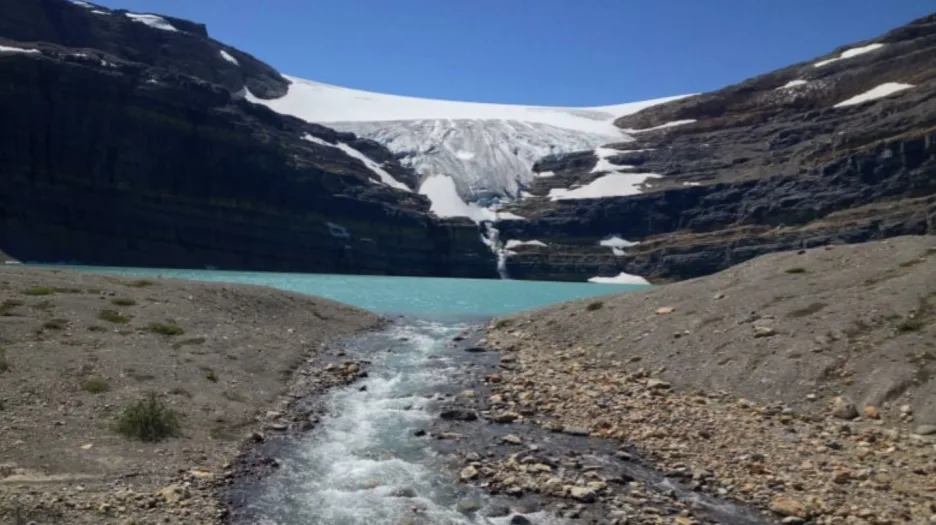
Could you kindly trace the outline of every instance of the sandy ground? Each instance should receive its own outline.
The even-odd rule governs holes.
[[[936,348],[936,237],[902,237],[879,242],[767,255],[712,276],[620,296],[567,303],[491,322],[486,344],[501,351],[502,370],[489,377],[491,420],[501,417],[559,430],[569,429],[633,444],[664,471],[681,472],[714,494],[754,504],[788,523],[857,524],[936,523]],[[534,486],[547,483],[548,471],[527,480]],[[626,502],[611,501],[609,506],[627,514]],[[493,476],[504,471],[495,464],[485,471]],[[613,498],[612,492],[595,491],[597,496]]]
[[[0,523],[95,523],[213,523],[225,513],[213,494],[245,441],[286,430],[294,422],[279,420],[278,404],[300,365],[307,381],[322,387],[347,381],[346,368],[324,365],[338,355],[326,343],[379,324],[377,316],[327,300],[258,287],[152,279],[145,280],[13,266],[0,267],[0,496]],[[114,433],[112,424],[124,407],[152,392],[182,415],[181,435],[154,444],[131,440]]]

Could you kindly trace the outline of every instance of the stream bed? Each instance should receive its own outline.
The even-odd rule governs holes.
[[[601,505],[556,506],[547,497],[493,495],[458,480],[461,456],[473,449],[490,457],[515,452],[495,445],[508,433],[523,435],[524,442],[537,444],[542,452],[562,456],[570,451],[592,469],[601,467],[607,476],[639,481],[659,495],[655,504],[664,503],[661,517],[687,509],[702,523],[753,525],[775,523],[755,512],[687,489],[641,463],[616,459],[621,444],[593,438],[554,433],[529,425],[498,425],[483,421],[439,421],[439,415],[464,388],[476,388],[483,372],[497,366],[497,352],[465,352],[466,342],[455,344],[452,340],[478,324],[408,319],[395,322],[382,331],[356,337],[345,345],[349,357],[369,360],[368,377],[326,394],[321,403],[326,412],[314,429],[298,438],[272,440],[264,445],[264,454],[274,457],[280,466],[258,481],[241,481],[231,491],[242,503],[233,522],[239,525],[402,525],[509,524],[612,523],[630,523],[608,515]],[[460,439],[436,439],[445,432],[458,433]],[[681,504],[669,506],[669,499]]]

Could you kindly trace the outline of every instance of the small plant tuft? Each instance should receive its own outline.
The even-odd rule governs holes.
[[[17,307],[22,306],[23,302],[18,300],[12,299],[8,299],[0,303],[0,316],[7,317],[12,317],[17,315],[14,311]]]
[[[43,311],[48,312],[54,308],[54,302],[50,300],[46,299],[39,302],[31,306],[36,309]]]
[[[203,337],[198,337],[194,338],[188,338],[173,344],[172,347],[175,351],[185,346],[192,346],[201,345],[205,343],[207,339]]]
[[[87,327],[87,330],[91,332],[102,332],[107,330],[103,327],[98,325],[92,325]]]
[[[604,303],[601,301],[597,301],[591,303],[587,305],[586,310],[589,311],[596,311],[601,309],[604,307]]]
[[[216,373],[212,370],[208,370],[205,375],[205,379],[212,382],[218,382],[218,377]]]
[[[111,304],[118,306],[133,306],[137,304],[135,300],[128,298],[121,298],[113,298],[110,300]]]
[[[913,318],[908,318],[904,320],[897,325],[897,330],[901,332],[914,332],[919,331],[923,328],[924,324],[923,320],[914,316]]]
[[[67,326],[68,322],[66,319],[57,318],[46,321],[42,324],[43,328],[53,330],[62,330]]]
[[[114,310],[104,309],[99,312],[98,317],[101,320],[108,322],[119,324],[126,324],[130,322],[130,318],[126,316],[122,315],[118,312]]]
[[[185,333],[184,329],[174,324],[168,323],[150,323],[147,328],[150,331],[157,334],[168,336],[174,336],[181,335]]]
[[[5,348],[0,348],[0,373],[6,372],[10,369],[10,365],[7,357],[7,353]]]
[[[52,295],[56,293],[56,288],[52,287],[34,287],[24,290],[23,293],[24,295],[33,296],[45,296]]]
[[[806,273],[806,269],[802,267],[794,267],[786,270],[786,273],[791,274],[801,274]]]
[[[503,319],[498,321],[497,321],[494,326],[495,329],[504,329],[510,327],[513,323],[513,321],[509,319]]]
[[[115,423],[113,431],[128,438],[148,442],[156,442],[179,435],[181,427],[181,415],[155,396],[153,392],[142,399],[125,408]]]
[[[81,385],[82,390],[94,394],[98,394],[110,391],[110,386],[108,382],[101,378],[88,378],[83,381]]]
[[[123,283],[127,286],[137,288],[143,288],[154,285],[156,283],[150,280],[144,279],[140,279],[136,280],[130,281]]]

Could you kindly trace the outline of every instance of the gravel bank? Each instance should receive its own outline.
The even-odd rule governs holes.
[[[752,504],[786,523],[873,524],[936,522],[936,425],[936,280],[936,237],[903,237],[879,242],[768,255],[708,277],[604,299],[573,302],[494,321],[489,327],[486,344],[501,351],[501,370],[489,376],[491,420],[511,420],[636,444],[638,453],[675,477],[695,481],[695,489]],[[611,497],[600,480],[593,486],[580,479],[582,487],[596,489],[589,499]],[[574,499],[583,489],[572,491],[565,482],[556,489]],[[604,501],[626,513],[625,502]],[[536,483],[549,484],[549,472],[543,472]]]
[[[349,381],[357,366],[339,361],[340,351],[327,344],[339,338],[380,325],[376,315],[327,300],[258,287],[155,279],[144,280],[67,271],[0,266],[0,436],[0,522],[73,524],[110,523],[212,523],[220,520],[227,510],[217,500],[218,487],[233,475],[232,464],[247,442],[262,439],[263,434],[286,432],[298,424],[287,418],[287,389],[300,367],[306,389],[322,389]],[[151,393],[181,415],[181,435],[154,443],[130,440],[114,433],[112,424],[126,406]]]

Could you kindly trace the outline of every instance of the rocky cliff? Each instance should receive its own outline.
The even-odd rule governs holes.
[[[931,15],[872,40],[844,47],[823,58],[782,69],[721,90],[655,106],[617,120],[615,124],[631,134],[636,140],[585,152],[543,159],[534,169],[541,174],[527,190],[529,196],[509,209],[530,220],[499,223],[502,239],[540,241],[547,246],[525,245],[514,249],[506,264],[513,278],[581,280],[598,275],[636,274],[658,282],[703,276],[768,252],[839,243],[852,243],[908,234],[936,234],[936,15]],[[613,249],[598,243],[612,235],[640,244]],[[606,184],[608,176],[617,177],[610,192]],[[615,196],[593,197],[602,191]]]
[[[429,200],[411,191],[416,177],[379,144],[281,115],[244,100],[245,87],[258,98],[282,96],[288,84],[273,68],[240,51],[210,39],[204,26],[175,18],[110,10],[85,2],[58,0],[0,0],[0,203],[0,250],[24,261],[70,261],[93,264],[190,267],[409,275],[496,277],[494,258],[469,220],[440,220],[429,213]]]

